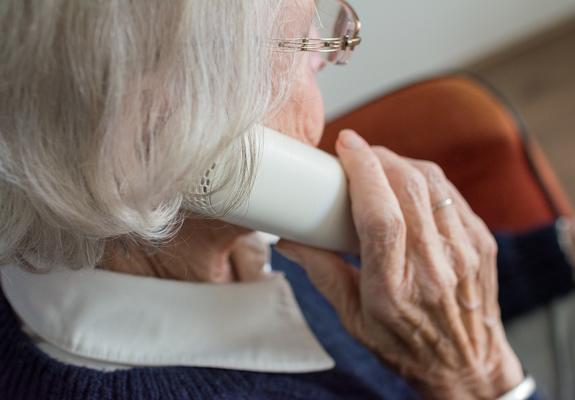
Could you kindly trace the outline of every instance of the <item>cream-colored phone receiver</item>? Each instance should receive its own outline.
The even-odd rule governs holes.
[[[255,178],[246,200],[222,218],[226,222],[269,233],[294,241],[325,249],[358,254],[358,240],[351,215],[346,176],[339,160],[327,153],[263,126],[256,126],[255,135],[258,157],[255,167]],[[209,196],[208,202],[213,212],[218,212],[220,207],[225,203],[226,191],[224,186],[223,190],[216,191]],[[216,161],[210,182],[210,187],[217,186],[218,166]]]

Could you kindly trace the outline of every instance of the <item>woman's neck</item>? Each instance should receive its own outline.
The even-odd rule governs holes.
[[[167,243],[159,247],[145,246],[135,242],[116,242],[114,246],[110,246],[101,262],[101,268],[117,272],[135,275],[156,277],[166,279],[201,282],[221,283],[259,279],[268,257],[267,245],[260,242],[254,232],[219,221],[207,220],[187,219],[176,236]]]

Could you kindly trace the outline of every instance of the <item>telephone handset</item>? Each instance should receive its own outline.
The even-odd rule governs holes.
[[[251,229],[270,233],[286,239],[325,249],[348,253],[358,253],[358,240],[351,215],[346,176],[341,164],[334,156],[264,126],[255,126],[255,144],[258,148],[254,182],[246,200],[224,216],[222,220]],[[216,213],[225,200],[226,192],[224,184],[221,190],[214,191],[209,197],[208,203]],[[218,166],[217,161],[213,169],[211,185],[217,184]]]

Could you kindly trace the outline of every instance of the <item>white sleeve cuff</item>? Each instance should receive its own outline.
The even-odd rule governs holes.
[[[524,380],[514,388],[502,396],[501,396],[496,400],[526,400],[530,398],[535,392],[536,388],[536,384],[534,379],[530,376],[526,376]]]
[[[575,228],[573,228],[573,221],[565,217],[562,217],[557,220],[556,224],[556,228],[558,240],[559,245],[565,256],[571,264],[572,267],[575,268],[575,239],[573,236],[573,232],[575,232]]]

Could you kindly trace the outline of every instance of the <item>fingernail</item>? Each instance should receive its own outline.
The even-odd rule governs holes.
[[[359,149],[366,145],[365,140],[355,132],[352,130],[347,129],[340,132],[339,137],[340,142],[345,148],[354,150]]]

